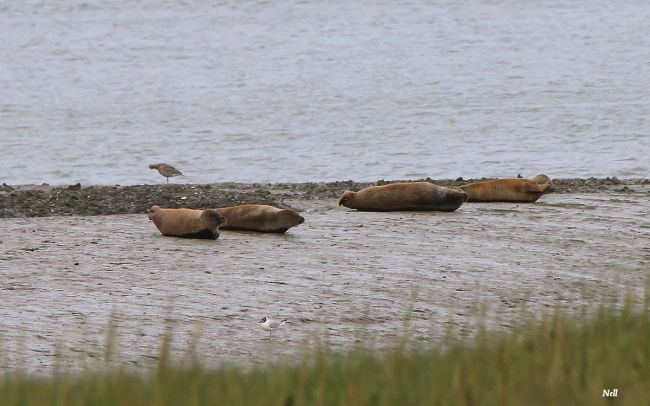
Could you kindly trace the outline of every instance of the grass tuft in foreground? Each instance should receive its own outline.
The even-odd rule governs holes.
[[[431,349],[411,350],[400,347],[386,354],[360,349],[344,354],[334,354],[324,350],[317,350],[297,364],[272,366],[253,370],[226,368],[212,370],[199,367],[176,367],[168,359],[164,345],[160,363],[156,369],[145,375],[121,371],[70,375],[58,372],[44,379],[13,373],[5,375],[0,382],[0,405],[197,405],[201,404],[272,405],[383,405],[439,404],[458,405],[538,405],[561,404],[593,405],[610,403],[632,405],[650,404],[650,315],[647,302],[642,311],[633,311],[630,304],[621,309],[601,309],[592,319],[580,320],[559,314],[550,316],[535,324],[522,327],[511,333],[491,334],[482,331],[468,344],[444,343]],[[603,397],[603,389],[618,389],[616,398]]]

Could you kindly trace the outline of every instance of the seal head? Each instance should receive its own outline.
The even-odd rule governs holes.
[[[348,190],[344,192],[339,201],[339,206],[345,206],[345,204],[346,203],[353,199],[356,193],[356,192]],[[350,207],[348,206],[346,206],[346,207]]]
[[[148,211],[148,217],[150,221],[153,221],[156,215],[156,214],[160,209],[161,208],[157,205],[153,205]]]
[[[536,183],[543,186],[544,188],[544,192],[552,192],[554,191],[554,187],[553,183],[549,177],[543,174],[540,174],[530,179],[531,182]]]

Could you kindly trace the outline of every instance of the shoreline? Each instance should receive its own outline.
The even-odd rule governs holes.
[[[346,189],[357,190],[365,187],[403,181],[404,180],[381,180],[374,182],[337,181],[331,182],[278,183],[238,183],[228,182],[208,184],[166,184],[119,186],[87,186],[78,184],[66,186],[34,185],[11,185],[3,184],[0,188],[0,218],[46,217],[53,216],[82,216],[145,213],[154,203],[163,207],[183,207],[199,209],[229,206],[243,204],[263,204],[300,209],[300,201],[337,199]],[[650,179],[641,178],[623,179],[609,178],[579,178],[553,179],[555,189],[553,193],[619,193],[632,194],[637,193],[650,194]],[[436,179],[427,178],[411,181],[429,181],[441,186],[457,186],[488,179]]]

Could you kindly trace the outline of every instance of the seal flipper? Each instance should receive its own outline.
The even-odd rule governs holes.
[[[220,228],[221,230],[240,231],[258,232],[267,233],[284,233],[289,229],[287,228],[282,228],[265,230],[254,228],[249,227],[231,226],[227,226],[227,225]]]
[[[185,238],[206,239],[211,239],[215,240],[219,238],[219,234],[217,231],[216,233],[211,230],[207,229],[205,229],[198,232],[193,233],[189,233],[181,235],[178,237]]]

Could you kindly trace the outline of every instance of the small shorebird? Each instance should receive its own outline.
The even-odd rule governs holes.
[[[184,175],[181,172],[172,166],[164,163],[160,163],[156,164],[150,164],[149,167],[151,169],[156,169],[162,176],[166,177],[168,184],[170,176],[171,177],[180,176]]]
[[[279,327],[283,325],[288,321],[286,320],[282,320],[280,321],[271,319],[267,317],[263,317],[258,323],[262,325],[263,328],[269,331],[269,338],[271,338],[272,332]]]

